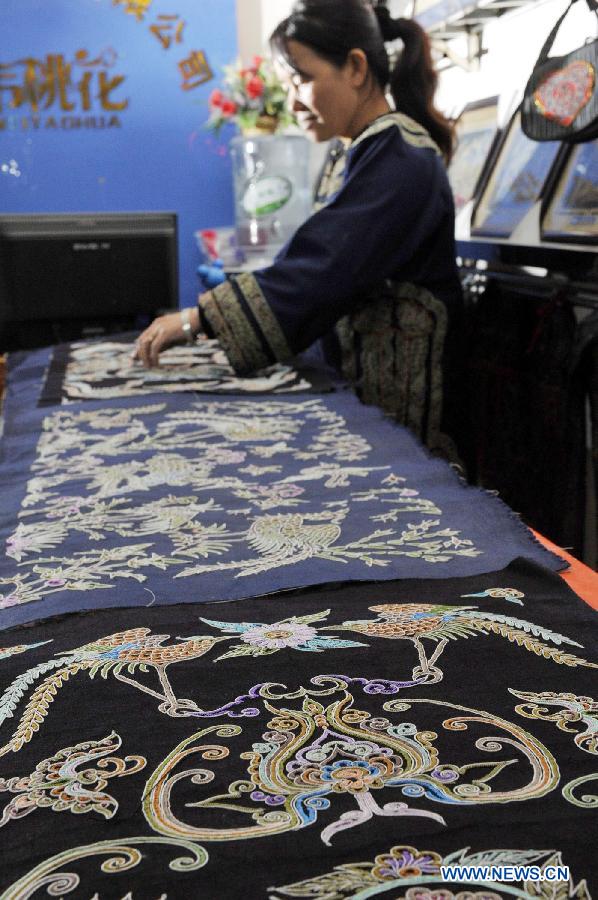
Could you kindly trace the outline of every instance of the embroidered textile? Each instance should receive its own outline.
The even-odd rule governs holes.
[[[235,374],[225,354],[216,341],[210,340],[199,341],[192,346],[176,346],[161,354],[159,367],[148,370],[131,358],[134,342],[125,338],[110,341],[77,343],[55,347],[42,390],[39,405],[66,404],[81,400],[112,399],[164,392],[177,392],[273,394],[314,390],[314,378],[319,391],[329,387],[321,373],[297,371],[294,367],[277,364],[267,368],[250,378],[242,378]]]
[[[39,435],[18,433],[27,421],[13,422],[13,439],[5,441],[7,495],[2,534],[6,549],[0,579],[0,627],[67,610],[126,605],[236,599],[261,593],[335,581],[420,577],[447,578],[493,570],[522,554],[555,568],[563,563],[543,548],[497,499],[464,485],[444,462],[430,458],[409,432],[385,420],[377,409],[362,406],[350,393],[323,398],[263,400],[259,399],[195,400],[177,395],[146,406],[122,400],[115,406],[58,409],[42,419]],[[28,441],[32,455],[26,463],[21,454]]]
[[[364,403],[377,405],[407,427],[430,449],[446,451],[449,457],[456,456],[447,437],[441,433],[443,398],[443,357],[447,326],[447,307],[424,289],[410,284],[396,284],[389,282],[384,291],[380,291],[367,307],[340,320],[336,328],[341,348],[343,373],[356,389],[359,397]]]
[[[217,336],[234,371],[246,377],[256,370],[269,365],[275,360],[286,362],[292,358],[293,354],[254,276],[248,273],[237,277],[233,276],[213,290],[202,296],[201,311],[202,320],[208,332]]]
[[[0,896],[14,900],[31,896],[164,898],[348,898],[382,896],[412,900],[493,900],[515,896],[589,899],[598,890],[598,866],[594,849],[598,772],[598,648],[594,613],[553,574],[521,559],[504,570],[472,578],[371,583],[281,594],[233,603],[95,611],[4,631],[0,655]],[[494,879],[461,883],[443,879],[439,866],[447,864],[537,866],[540,876],[551,866],[569,866],[565,882]]]

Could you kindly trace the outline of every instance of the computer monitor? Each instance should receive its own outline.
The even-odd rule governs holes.
[[[178,307],[177,218],[173,212],[135,212],[131,213],[99,213],[17,214],[0,216],[0,350],[23,349],[81,337],[87,334],[103,334],[144,326],[157,312]]]

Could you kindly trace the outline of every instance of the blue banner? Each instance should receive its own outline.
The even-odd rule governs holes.
[[[198,290],[195,270],[198,260],[192,232],[201,228],[230,225],[234,218],[227,134],[218,139],[205,129],[209,94],[220,81],[221,68],[237,56],[235,0],[219,0],[217,10],[206,0],[5,0],[0,4],[0,210],[8,213],[138,211],[170,210],[179,216],[181,305],[192,305]]]

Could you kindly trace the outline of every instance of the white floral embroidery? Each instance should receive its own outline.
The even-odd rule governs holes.
[[[385,567],[400,556],[420,559],[424,563],[447,563],[454,557],[473,557],[479,554],[472,541],[442,523],[442,511],[388,466],[368,466],[372,448],[363,436],[350,432],[344,419],[318,399],[285,402],[236,400],[195,402],[190,409],[169,411],[167,404],[78,412],[59,410],[45,419],[18,525],[7,541],[6,555],[15,562],[15,571],[1,579],[0,608],[36,600],[57,592],[108,589],[123,577],[143,583],[154,569],[169,571],[176,579],[211,573],[243,578],[314,559],[344,567],[349,561],[367,567]],[[370,520],[398,526],[372,530]],[[389,503],[388,513],[379,514],[380,503]]]
[[[108,342],[72,344],[61,389],[63,404],[79,400],[108,399],[160,392],[198,391],[212,393],[232,392],[271,393],[283,393],[309,390],[310,384],[293,368],[280,364],[269,367],[250,379],[236,376],[225,354],[215,340],[203,340],[192,346],[173,347],[163,353],[160,368],[147,370],[132,359],[133,343]]]

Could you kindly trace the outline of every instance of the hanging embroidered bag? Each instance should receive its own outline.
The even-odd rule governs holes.
[[[541,51],[525,89],[521,113],[522,130],[531,139],[537,141],[550,141],[559,140],[572,143],[588,141],[598,137],[598,40],[591,40],[566,55],[548,57],[562,22],[576,0],[572,0],[558,20],[549,35]],[[586,0],[591,10],[598,13],[598,0]]]

